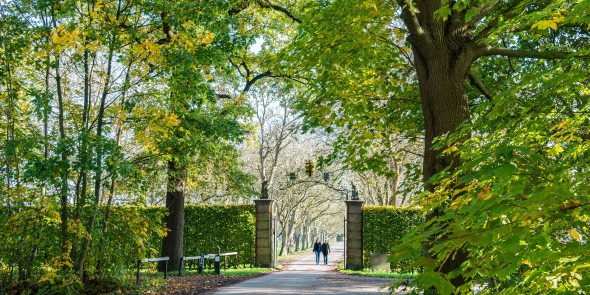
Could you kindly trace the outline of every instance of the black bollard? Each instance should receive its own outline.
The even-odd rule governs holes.
[[[220,273],[220,256],[217,254],[215,257],[215,273],[219,275]]]
[[[203,270],[204,260],[204,256],[206,255],[202,254],[201,254],[199,259],[198,262],[198,273],[201,274]]]
[[[215,264],[215,273],[219,275],[220,273],[220,255],[221,253],[220,246],[218,246],[218,252],[216,256],[215,257],[215,261],[214,266]]]

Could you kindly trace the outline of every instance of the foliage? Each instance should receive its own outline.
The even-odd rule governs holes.
[[[185,256],[197,256],[202,253],[211,254],[218,252],[219,245],[221,252],[238,252],[238,262],[241,264],[253,264],[255,251],[255,207],[252,205],[190,205],[185,208],[185,229],[184,250]]]
[[[421,208],[413,207],[372,206],[363,206],[363,243],[364,263],[367,268],[370,264],[370,253],[378,253],[387,254],[392,253],[391,248],[394,245],[398,245],[410,230],[424,222],[424,212]]]
[[[17,288],[21,290],[36,289],[51,293],[77,293],[83,286],[82,281],[71,272],[72,262],[67,256],[60,255],[59,234],[59,211],[47,208],[22,206],[17,213],[11,213],[4,209],[0,215],[0,221],[8,226],[0,232],[1,248],[0,280],[7,289]],[[109,231],[103,238],[101,228],[96,228],[92,233],[92,240],[103,239],[102,252],[97,249],[88,253],[88,266],[86,270],[86,284],[103,283],[112,281],[113,288],[132,283],[134,277],[135,263],[138,259],[158,257],[162,237],[165,233],[164,218],[166,210],[162,207],[122,206],[112,206]],[[250,205],[233,206],[227,205],[199,205],[186,207],[186,221],[185,252],[187,256],[196,256],[202,253],[217,253],[217,245],[221,246],[223,252],[239,252],[238,264],[252,264],[254,259],[254,206]],[[20,286],[9,285],[9,276],[17,275],[20,270],[12,267],[19,258],[27,261],[26,270],[34,280]],[[100,207],[99,222],[103,220],[105,207]],[[91,212],[87,207],[83,219],[88,219]],[[29,253],[37,253],[33,258]],[[100,264],[101,272],[96,269]]]
[[[55,260],[66,281],[74,273],[80,282],[115,273],[127,256],[114,254],[119,251],[116,241],[126,239],[121,244],[127,250],[143,251],[143,224],[122,229],[117,226],[138,217],[138,212],[109,212],[111,204],[140,204],[156,203],[161,199],[166,177],[165,162],[174,160],[186,165],[199,162],[187,169],[193,175],[205,175],[200,179],[183,179],[194,191],[215,197],[245,191],[251,179],[240,171],[236,145],[242,138],[242,122],[250,114],[248,105],[228,94],[222,100],[216,91],[225,87],[221,81],[234,79],[227,57],[255,41],[245,28],[252,16],[240,13],[233,1],[196,2],[192,1],[88,1],[68,0],[59,2],[19,0],[0,3],[0,131],[5,135],[0,142],[2,158],[0,196],[1,206],[7,207],[10,221],[20,226],[3,232],[13,248],[11,256],[24,258],[16,260],[19,275],[8,279],[24,284],[38,277],[39,261]],[[37,245],[32,237],[40,237],[56,225],[61,226],[61,234]],[[32,235],[19,241],[29,229]],[[19,210],[32,211],[27,217]],[[201,189],[214,186],[216,191]],[[124,230],[131,232],[126,238]]]
[[[75,293],[80,291],[83,286],[82,281],[71,270],[73,263],[68,254],[61,254],[60,243],[59,213],[55,208],[22,206],[12,213],[4,208],[0,215],[0,220],[7,226],[0,233],[2,267],[0,273],[0,279],[7,290],[22,290],[38,289],[44,293]],[[104,237],[101,228],[96,228],[90,233],[83,231],[83,235],[91,234],[91,239],[104,241],[102,251],[96,248],[89,252],[87,258],[89,262],[85,275],[88,282],[113,279],[120,285],[132,282],[134,262],[142,258],[154,256],[159,246],[154,248],[150,241],[164,234],[162,223],[164,212],[161,208],[149,208],[134,206],[119,206],[112,208],[111,227]],[[25,274],[31,281],[20,281],[18,285],[9,278],[25,270]],[[19,259],[26,261],[22,269],[15,268]],[[101,206],[98,220],[103,221],[105,208]],[[91,212],[89,207],[83,212],[86,220]],[[97,270],[99,264],[102,271]]]
[[[323,128],[328,132],[336,135],[333,152],[329,157],[321,159],[330,162],[340,157],[351,169],[361,171],[372,171],[393,178],[396,172],[391,167],[390,162],[404,156],[403,149],[414,150],[410,146],[416,142],[420,136],[422,127],[417,85],[410,65],[406,60],[409,49],[403,43],[403,31],[391,26],[396,22],[395,12],[389,3],[374,1],[335,1],[331,3],[321,1],[309,3],[294,41],[286,50],[286,71],[305,73],[313,83],[305,83],[298,106],[304,117],[304,129]]]
[[[424,135],[424,183],[429,192],[424,192],[420,205],[426,209],[428,222],[416,229],[396,251],[398,260],[415,260],[409,267],[423,267],[425,271],[413,283],[415,292],[448,294],[472,292],[473,284],[489,282],[483,292],[548,294],[584,292],[587,288],[588,258],[582,248],[587,246],[588,215],[583,211],[587,207],[588,99],[588,29],[590,4],[586,1],[368,1],[339,0],[312,2],[302,17],[300,31],[289,52],[293,58],[288,65],[294,70],[309,71],[312,82],[300,105],[308,125],[329,130],[342,126],[356,128],[349,140],[342,140],[341,153],[368,166],[374,163],[378,170],[386,168],[386,158],[395,157],[395,153],[382,153],[375,164],[369,156],[380,154],[371,150],[386,151],[378,138],[375,147],[368,136],[380,132],[385,121],[400,129],[400,141]]]
[[[431,210],[440,204],[449,204],[449,211],[425,224],[404,246],[417,245],[438,236],[430,249],[437,259],[445,259],[451,249],[462,248],[469,252],[469,260],[461,266],[461,273],[481,283],[491,280],[492,284],[483,290],[483,294],[544,293],[564,293],[575,290],[586,290],[590,287],[589,256],[585,255],[590,232],[590,221],[586,207],[590,204],[588,179],[590,168],[586,160],[590,153],[588,106],[588,96],[584,94],[588,72],[579,64],[564,60],[551,69],[536,70],[534,74],[524,75],[517,89],[534,89],[531,84],[537,83],[537,76],[541,75],[544,81],[543,90],[521,97],[528,92],[509,90],[495,98],[493,102],[482,104],[479,111],[483,114],[474,121],[479,129],[475,132],[473,125],[465,125],[455,134],[450,135],[440,142],[455,142],[457,148],[446,151],[460,155],[463,164],[452,173],[441,174],[434,180],[440,183],[435,192],[424,196],[423,204]],[[429,268],[433,261],[421,260],[414,265]],[[472,134],[471,138],[461,139],[465,134]],[[553,101],[553,97],[560,97],[560,102]]]

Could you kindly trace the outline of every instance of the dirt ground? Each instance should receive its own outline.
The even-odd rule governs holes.
[[[194,294],[198,294],[211,291],[216,288],[233,284],[257,277],[263,276],[265,274],[257,274],[255,275],[230,276],[220,275],[197,275],[169,276],[166,280],[166,287],[151,294],[163,295],[166,294],[183,295]]]

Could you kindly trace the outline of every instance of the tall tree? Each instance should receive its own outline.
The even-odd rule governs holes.
[[[311,126],[339,124],[353,128],[371,123],[375,119],[365,115],[376,99],[387,101],[384,105],[393,120],[387,121],[390,127],[404,130],[401,135],[409,139],[423,132],[424,142],[423,179],[429,192],[438,187],[432,176],[445,172],[453,172],[462,162],[456,154],[442,152],[457,148],[452,141],[435,147],[435,139],[454,131],[463,123],[471,119],[470,106],[492,98],[489,85],[482,83],[475,73],[474,68],[491,58],[509,59],[511,63],[530,63],[534,60],[553,60],[566,59],[573,62],[576,57],[587,57],[586,47],[581,50],[571,46],[587,27],[588,3],[575,1],[339,1],[310,4],[311,8],[297,18],[301,20],[300,31],[290,52],[295,57],[291,62],[292,69],[308,70],[315,83],[311,83],[302,104]],[[439,292],[465,292],[471,288],[471,281],[461,274],[460,267],[470,255],[460,244],[448,251],[438,252],[432,249],[438,243],[434,238],[427,242],[430,258],[441,264],[428,266],[428,276],[437,278],[435,285]],[[449,211],[448,204],[432,197],[430,201],[437,204],[429,216],[432,221]],[[416,124],[416,115],[422,116],[421,124]],[[470,87],[481,92],[468,94]],[[344,123],[338,120],[344,116],[348,118]],[[451,180],[459,190],[462,185]],[[387,116],[379,116],[377,120],[384,120]],[[552,42],[557,37],[560,42]],[[464,133],[465,138],[472,136]]]
[[[150,106],[155,113],[142,112],[137,114],[146,120],[137,125],[139,140],[144,143],[147,151],[160,156],[166,163],[167,172],[166,203],[169,213],[165,219],[169,234],[163,239],[161,255],[170,257],[170,267],[176,269],[183,254],[184,206],[184,193],[187,182],[187,172],[192,162],[220,159],[213,156],[222,149],[232,149],[232,144],[240,140],[243,131],[238,119],[248,114],[246,106],[242,104],[240,99],[232,99],[229,95],[215,93],[214,76],[221,77],[230,73],[227,69],[228,56],[250,44],[250,38],[241,27],[248,16],[237,14],[240,10],[228,2],[161,1],[156,3],[152,8],[159,23],[158,28],[160,38],[151,40],[149,46],[157,53],[158,59],[153,62],[159,66],[160,81],[166,85]]]

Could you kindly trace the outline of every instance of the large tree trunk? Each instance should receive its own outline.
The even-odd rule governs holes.
[[[420,44],[414,47],[414,59],[419,81],[425,131],[425,140],[423,166],[423,177],[428,190],[433,190],[433,186],[428,182],[433,175],[447,168],[454,169],[459,163],[459,159],[454,156],[441,154],[444,149],[433,149],[433,142],[435,138],[454,131],[460,124],[469,118],[466,84],[466,79],[471,61],[471,53],[465,44],[461,46],[460,42],[452,43],[447,40],[438,40],[432,37],[431,44]],[[467,253],[459,248],[451,257],[447,259],[440,270],[443,274],[447,274],[458,268],[467,258]],[[438,208],[427,217],[433,218],[443,213],[446,208]],[[458,277],[452,280],[453,285],[458,286],[465,283],[464,277]]]
[[[410,33],[409,40],[412,45],[414,60],[419,83],[425,131],[425,140],[423,164],[423,176],[427,189],[431,191],[435,188],[428,182],[433,175],[448,168],[452,170],[459,165],[459,158],[452,155],[443,155],[443,149],[432,149],[433,142],[436,137],[452,132],[463,122],[469,118],[469,114],[466,85],[466,79],[474,58],[474,54],[470,44],[470,37],[465,35],[460,26],[455,25],[463,19],[455,18],[444,20],[434,15],[441,5],[441,1],[417,1],[417,5],[420,13],[416,14],[405,6],[402,11],[402,17]],[[447,274],[458,268],[467,259],[467,253],[461,249],[457,249],[442,265],[440,272]],[[446,208],[439,207],[427,217],[431,219],[443,213]],[[455,287],[465,283],[465,279],[460,276],[451,281]]]
[[[166,204],[169,214],[166,218],[166,226],[168,230],[168,235],[163,239],[162,246],[161,256],[165,256],[169,257],[168,270],[178,270],[180,259],[183,255],[184,218],[184,192],[186,181],[186,167],[175,160],[170,160],[168,163],[168,180],[166,198]],[[164,263],[159,265],[159,270],[163,271],[164,267]]]

